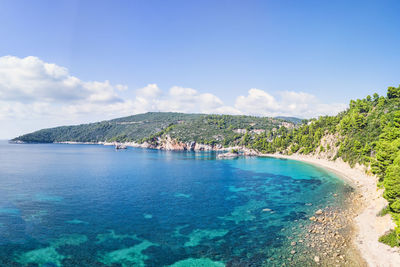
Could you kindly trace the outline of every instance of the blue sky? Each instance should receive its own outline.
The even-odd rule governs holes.
[[[147,95],[145,101],[154,101],[146,109],[166,110],[170,99],[180,90],[167,91],[174,87],[193,88],[195,92],[185,90],[184,94],[218,98],[226,108],[216,109],[217,101],[206,109],[194,109],[193,112],[205,112],[247,113],[257,115],[298,115],[302,117],[317,116],[318,111],[327,114],[331,104],[335,105],[329,110],[336,111],[340,104],[347,104],[350,99],[359,98],[375,92],[384,94],[388,86],[397,86],[400,82],[400,2],[396,1],[56,1],[3,1],[0,5],[0,34],[3,38],[0,44],[0,56],[12,56],[21,60],[29,56],[35,57],[44,64],[53,63],[68,70],[67,76],[73,76],[84,82],[108,80],[120,102],[130,98],[137,107],[137,90],[152,85],[151,89],[142,90]],[[74,118],[69,120],[36,116],[30,126],[16,110],[8,114],[0,109],[0,120],[11,121],[19,120],[19,126],[10,123],[8,133],[0,135],[7,138],[42,126],[49,127],[64,123],[78,123],[130,113],[128,107],[122,112],[112,111],[94,115],[88,108],[86,115],[74,113]],[[0,92],[0,100],[9,103],[8,113],[16,105],[21,105],[20,109],[28,109],[43,102],[52,107],[72,108],[44,95],[39,99],[27,103],[21,91],[9,98]],[[285,114],[284,105],[291,105],[285,97],[291,93],[300,93],[303,97],[325,106],[313,114],[293,109],[293,113]],[[277,106],[273,111],[258,112],[244,108],[254,104],[255,98]],[[190,111],[190,105],[185,109],[173,102],[176,111]],[[252,88],[256,88],[252,100],[247,99]],[[124,85],[124,90],[114,89],[117,84]],[[240,96],[244,97],[242,103],[237,103]],[[165,101],[160,107],[157,101]],[[131,110],[135,113],[141,110]]]

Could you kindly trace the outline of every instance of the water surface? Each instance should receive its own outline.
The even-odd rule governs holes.
[[[34,144],[11,144],[0,142],[0,266],[215,266],[234,265],[251,266],[263,266],[269,258],[287,254],[291,250],[287,237],[301,232],[299,225],[308,224],[308,219],[317,208],[340,205],[350,188],[332,173],[305,163],[289,160],[266,158],[242,158],[231,160],[217,160],[214,153],[174,152],[130,148],[122,151],[116,151],[111,147],[96,145]]]

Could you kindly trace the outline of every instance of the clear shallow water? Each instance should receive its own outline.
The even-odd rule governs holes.
[[[268,158],[243,158],[231,160],[215,160],[215,153],[171,152],[130,148],[123,151],[116,151],[111,147],[92,145],[37,144],[32,145],[0,143],[0,266],[219,266],[241,264],[245,266],[262,266],[268,258],[286,254],[290,249],[287,238],[299,224],[305,224],[316,209],[340,204],[350,188],[332,173],[301,162]],[[343,198],[333,197],[334,192]]]

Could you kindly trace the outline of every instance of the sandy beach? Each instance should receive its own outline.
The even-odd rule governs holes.
[[[293,155],[289,156],[276,154],[266,154],[265,156],[303,161],[312,164],[328,169],[332,171],[350,183],[358,192],[362,197],[362,206],[356,214],[354,220],[355,236],[353,242],[355,246],[359,251],[361,256],[369,266],[390,267],[396,267],[400,266],[400,250],[397,248],[392,248],[379,242],[378,238],[386,232],[395,227],[390,215],[380,216],[376,215],[387,205],[387,201],[382,196],[383,190],[377,188],[377,177],[366,175],[360,165],[352,168],[346,163],[340,160],[332,161],[314,156],[302,155]]]

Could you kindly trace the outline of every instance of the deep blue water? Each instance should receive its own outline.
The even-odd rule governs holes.
[[[350,188],[333,174],[311,165],[295,161],[266,158],[242,158],[230,160],[217,160],[215,153],[173,152],[129,148],[123,151],[116,151],[111,147],[96,145],[28,144],[10,144],[0,141],[0,266],[170,266],[220,266],[226,265],[261,266],[270,256],[287,253],[289,248],[287,238],[299,224],[305,224],[316,209],[341,204],[342,198],[333,197],[334,192],[343,197]]]

